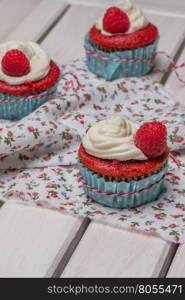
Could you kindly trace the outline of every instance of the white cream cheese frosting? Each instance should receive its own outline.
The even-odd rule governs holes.
[[[50,69],[50,59],[47,53],[37,44],[33,42],[32,42],[11,41],[4,43],[0,44],[0,62],[1,62],[3,57],[6,53],[8,51],[12,49],[17,49],[21,51],[25,54],[28,59],[30,63],[30,72],[26,75],[18,77],[14,76],[10,76],[5,74],[2,69],[1,63],[0,64],[0,80],[12,85],[17,85],[22,84],[26,81],[36,81],[41,79],[45,77],[48,73]]]
[[[148,159],[140,149],[135,146],[134,140],[134,136],[136,132],[139,127],[138,125],[129,120],[118,117],[114,117],[109,119],[97,122],[96,124],[89,129],[83,141],[83,145],[87,153],[96,157],[104,159],[108,159],[112,160],[115,159],[120,161],[135,160],[146,160]]]
[[[131,4],[130,0],[118,0],[115,5],[115,7],[117,7],[127,14],[130,22],[130,26],[127,32],[125,32],[125,34],[132,33],[140,29],[145,28],[148,24],[149,23],[147,19],[144,15],[142,10],[139,8],[132,5],[134,4]],[[104,30],[103,27],[103,19],[104,15],[98,19],[95,25],[98,30],[104,35],[110,36],[115,35]]]

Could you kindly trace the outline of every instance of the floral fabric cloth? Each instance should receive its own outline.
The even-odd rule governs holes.
[[[83,60],[78,60],[67,66],[62,66],[63,77],[58,88],[56,98],[44,104],[31,114],[20,121],[0,121],[0,200],[24,202],[56,209],[107,223],[128,229],[132,228],[159,234],[165,239],[174,242],[185,243],[185,191],[184,187],[185,169],[185,123],[185,107],[179,107],[158,82],[154,82],[148,77],[125,79],[108,82],[88,72]],[[169,138],[168,143],[171,149],[176,151],[177,158],[180,158],[181,163],[180,168],[170,159],[168,172],[165,181],[165,190],[158,200],[146,205],[137,208],[120,210],[102,206],[91,200],[84,194],[77,165],[77,153],[79,145],[88,128],[99,120],[107,118],[114,115],[123,116],[140,123],[156,119],[164,122],[168,129]]]

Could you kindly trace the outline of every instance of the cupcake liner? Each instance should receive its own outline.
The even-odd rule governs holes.
[[[46,90],[39,93],[27,96],[28,95],[17,95],[7,94],[0,92],[0,119],[14,120],[18,120],[24,117],[32,112],[44,103],[53,98],[53,94],[55,93],[59,81],[57,81],[56,84]]]
[[[133,180],[129,182],[104,181],[106,180],[97,174],[95,174],[78,162],[81,175],[87,185],[83,185],[85,193],[98,203],[111,207],[118,208],[130,208],[139,206],[150,202],[156,200],[161,193],[163,189],[164,176],[167,171],[167,162],[165,165],[159,172],[143,179],[137,180]],[[139,192],[131,195],[127,195],[121,196],[115,194],[126,193],[136,193],[134,192]],[[105,195],[96,191],[100,191],[104,193],[112,193],[115,195]],[[153,185],[154,187],[148,188]],[[91,188],[87,187],[90,186]]]
[[[107,80],[114,80],[119,78],[128,77],[139,77],[149,73],[153,66],[153,62],[149,61],[138,62],[128,61],[110,61],[99,58],[89,54],[86,52],[87,65],[89,70],[93,73],[106,79]],[[97,47],[93,46],[89,39],[89,33],[85,37],[85,48],[88,50],[96,53],[96,55],[115,59],[127,59],[131,60],[136,59],[147,59],[152,57],[156,51],[159,39],[159,38],[153,43],[149,45],[144,47],[140,47],[136,49],[119,51],[115,51],[111,53],[105,52],[101,50],[97,49]]]

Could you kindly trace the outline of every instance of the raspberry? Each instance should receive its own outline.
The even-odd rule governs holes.
[[[105,31],[112,33],[123,33],[127,31],[128,31],[130,24],[129,19],[126,13],[123,12],[123,11],[116,7],[110,7],[106,12],[103,19],[103,27]]]
[[[135,137],[135,145],[149,158],[154,158],[163,154],[167,146],[166,139],[167,141],[167,132],[166,127],[162,123],[157,121],[153,121],[153,122],[144,123],[137,131]]]
[[[13,49],[8,51],[7,51],[5,55],[3,56],[1,64],[2,64],[2,69],[4,73],[10,76],[23,76],[30,72],[30,63],[29,61],[23,52],[17,49]]]

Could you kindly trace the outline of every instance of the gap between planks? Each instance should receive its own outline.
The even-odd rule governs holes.
[[[76,218],[68,214],[61,215],[61,213],[54,210],[31,206],[13,202],[6,202],[0,210],[0,241],[1,245],[0,250],[0,277],[51,277],[54,272],[71,241],[75,236],[81,224],[81,218]]]
[[[161,278],[166,278],[167,275],[170,268],[172,262],[175,256],[179,246],[178,244],[172,243],[169,249],[168,253],[166,257],[166,259],[163,264],[160,272],[158,277]]]
[[[79,244],[71,258],[67,266],[64,270],[61,276],[62,278],[71,277],[69,278],[100,277],[118,278],[131,277],[159,277],[161,270],[164,269],[164,263],[170,251],[171,243],[153,235],[136,231],[132,232],[129,230],[123,230],[122,228],[118,228],[98,222],[91,222]]]
[[[70,9],[71,5],[68,4],[64,10],[62,11],[61,12],[51,24],[40,37],[39,39],[38,37],[37,43],[41,44],[42,42],[52,30],[63,17],[68,11]]]
[[[85,218],[82,223],[75,236],[72,240],[58,265],[54,271],[52,275],[53,278],[57,278],[60,277],[61,273],[63,273],[64,270],[70,259],[77,247],[84,234],[88,227],[90,223],[90,219],[86,218]]]
[[[175,65],[178,61],[182,53],[185,48],[185,32],[184,34],[184,38],[179,46],[179,50],[178,48],[176,52],[174,55],[173,59],[175,63]],[[173,71],[172,67],[173,66],[169,67],[169,71],[165,73],[164,74],[162,78],[161,79],[160,83],[164,85],[166,84]],[[178,80],[177,77],[176,80]]]

